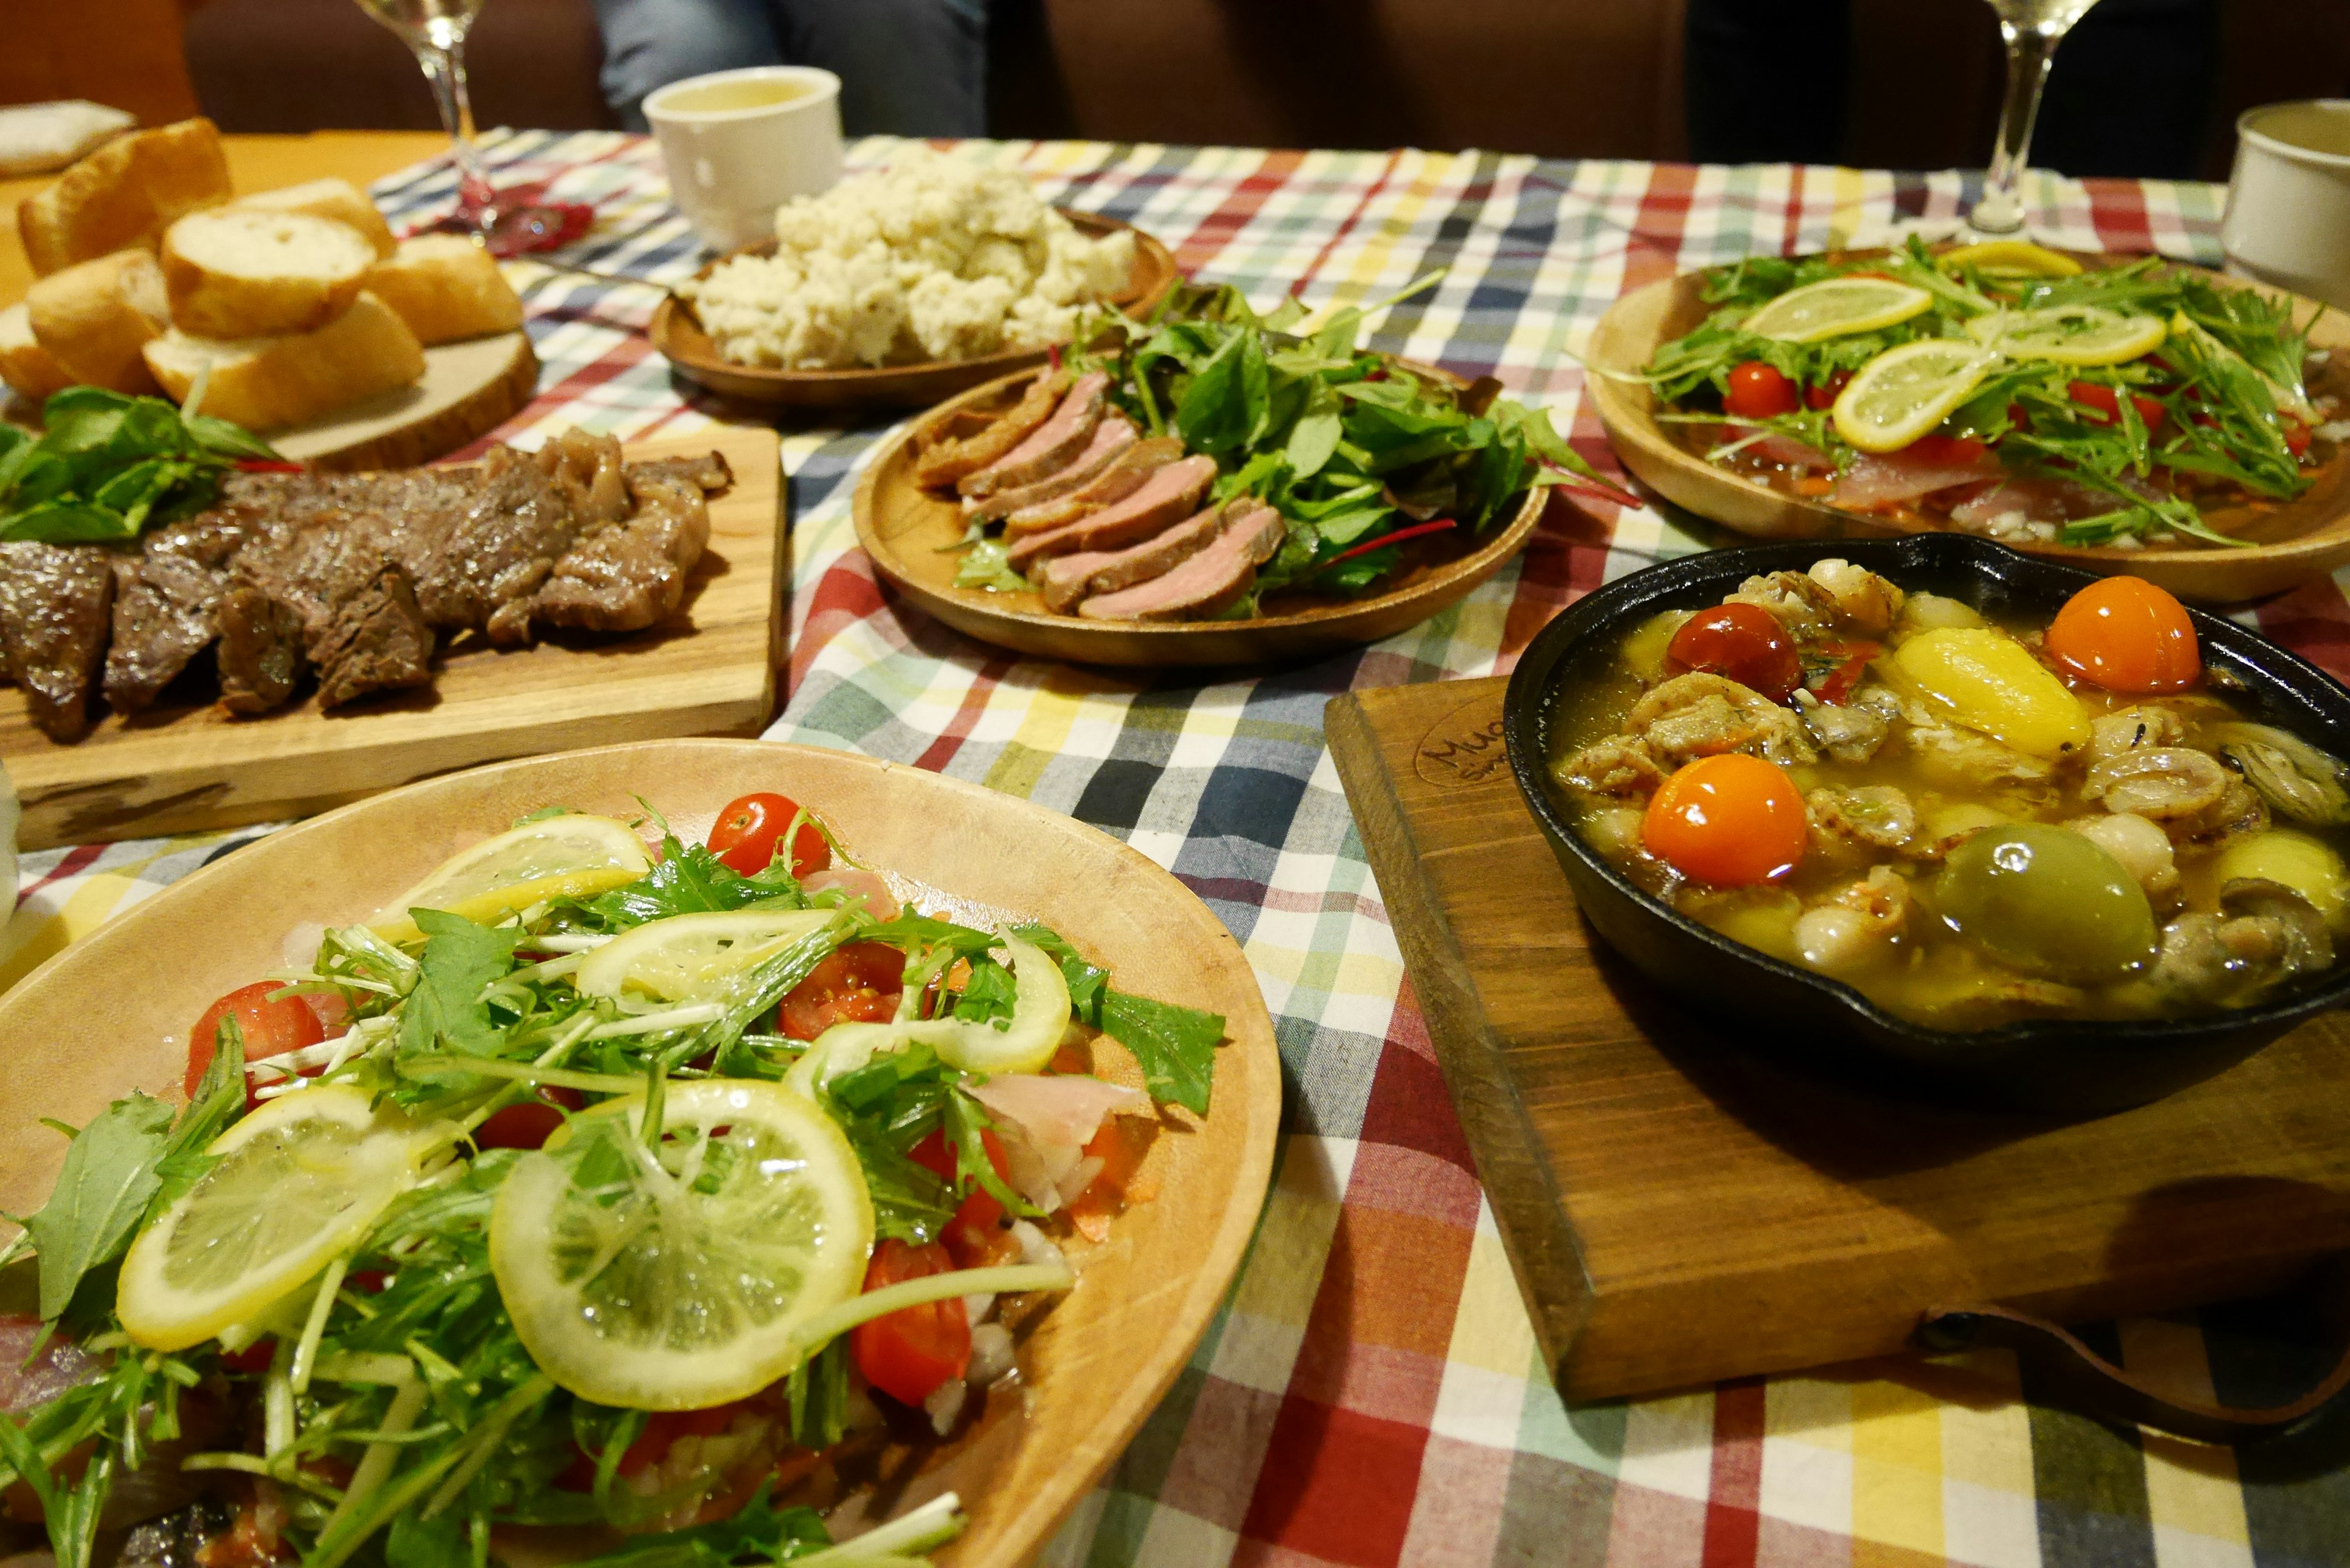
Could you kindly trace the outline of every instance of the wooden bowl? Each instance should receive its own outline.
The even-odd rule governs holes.
[[[2292,504],[2234,507],[2209,514],[2214,525],[2257,542],[2242,548],[2196,545],[2131,550],[2032,543],[2014,544],[2023,553],[2104,574],[2126,573],[2145,578],[2193,603],[2232,604],[2265,597],[2325,576],[2350,560],[2350,461],[2340,456],[2315,472],[2312,488]],[[1791,495],[1710,462],[1681,446],[1655,417],[1660,405],[1652,389],[1593,373],[1586,391],[1625,466],[1659,494],[1702,517],[1762,539],[1794,539],[1896,535],[1918,531],[1890,518],[1856,514]],[[1711,308],[1700,296],[1701,274],[1687,273],[1626,294],[1607,311],[1594,332],[1587,356],[1594,370],[1639,371],[1661,345],[1692,329]],[[2339,396],[2350,391],[2350,318],[2331,311],[2311,329],[2312,346],[2335,350],[2320,383]],[[2321,306],[2283,291],[2230,277],[2313,316]]]
[[[915,483],[916,459],[926,436],[967,409],[1004,401],[1028,379],[1024,373],[1007,376],[953,398],[900,432],[867,469],[855,495],[853,513],[858,541],[880,575],[931,616],[976,639],[1036,657],[1104,667],[1223,667],[1302,660],[1397,634],[1457,602],[1495,574],[1523,546],[1541,517],[1550,492],[1537,486],[1504,526],[1472,548],[1404,545],[1428,550],[1393,588],[1356,600],[1287,594],[1274,599],[1275,613],[1243,620],[1173,622],[1095,621],[1048,611],[1036,595],[954,587],[964,525],[956,503]],[[1466,383],[1436,368],[1405,362],[1417,374],[1459,388]]]
[[[723,358],[686,301],[671,294],[657,306],[648,330],[651,343],[683,378],[721,395],[771,406],[818,410],[921,406],[1047,358],[1045,349],[1009,350],[965,360],[832,370],[798,370],[743,366]],[[1061,212],[1083,234],[1095,238],[1125,229],[1136,235],[1134,267],[1126,287],[1111,302],[1136,317],[1149,315],[1180,277],[1173,255],[1159,239],[1117,219],[1066,209]],[[771,255],[777,245],[771,240],[733,254]],[[703,267],[697,276],[705,277],[728,256]]]
[[[178,1101],[186,1032],[213,998],[282,965],[281,940],[296,922],[359,920],[450,854],[550,802],[636,818],[639,792],[666,813],[682,836],[700,837],[726,801],[749,790],[782,790],[822,814],[858,856],[979,904],[1045,920],[1139,992],[1222,1012],[1228,1022],[1207,1117],[1165,1111],[1140,1179],[1158,1193],[1115,1220],[1106,1243],[1072,1251],[1080,1283],[1042,1317],[1022,1350],[1024,1410],[883,1502],[905,1506],[948,1484],[962,1492],[972,1528],[937,1557],[943,1568],[1012,1568],[1029,1561],[1119,1453],[1172,1384],[1222,1298],[1252,1234],[1269,1181],[1281,1103],[1280,1067],[1270,1020],[1253,971],[1222,924],[1168,872],[1105,834],[1040,806],[972,784],[838,752],[754,742],[684,740],[638,743],[497,764],[411,785],[278,832],[182,879],[47,961],[0,1002],[0,1058],[10,1063],[6,1113],[0,1116],[0,1211],[27,1212],[47,1198],[66,1144],[36,1116],[84,1123],[113,1098],[138,1088]],[[1095,1048],[1104,1075],[1139,1084],[1131,1060],[1107,1040]]]

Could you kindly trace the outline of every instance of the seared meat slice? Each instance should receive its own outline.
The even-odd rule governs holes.
[[[923,488],[952,484],[988,467],[1013,451],[1053,415],[1069,381],[1066,372],[1040,372],[1017,404],[969,435],[943,437],[931,444],[918,462],[916,480]]]
[[[958,492],[968,497],[986,498],[1004,489],[1027,485],[1067,465],[1087,445],[1105,411],[1107,376],[1094,371],[1077,379],[1045,421],[1016,447],[993,463],[958,482]]]
[[[1007,557],[1012,569],[1024,574],[1042,559],[1079,551],[1117,549],[1147,539],[1195,511],[1218,472],[1213,458],[1194,455],[1160,468],[1123,501],[1055,529],[1027,535],[1011,545]]]
[[[1277,553],[1287,531],[1283,517],[1268,506],[1244,512],[1208,545],[1162,576],[1121,591],[1086,599],[1079,607],[1080,616],[1098,619],[1175,620],[1211,615],[1237,600],[1254,581],[1256,567]]]
[[[1008,516],[1011,513],[1045,503],[1083,486],[1112,466],[1118,459],[1135,445],[1139,435],[1133,424],[1121,415],[1112,414],[1102,420],[1087,446],[1067,465],[1028,484],[1002,490],[983,500],[967,501],[964,505],[965,521],[989,522]]]
[[[9,669],[25,692],[32,721],[54,739],[72,742],[89,728],[88,699],[99,674],[108,629],[114,581],[108,551],[96,545],[56,545],[29,542],[0,543],[0,648],[5,648]]]
[[[607,632],[636,631],[656,624],[675,611],[682,600],[689,575],[708,543],[708,508],[701,490],[632,470],[628,482],[637,509],[628,520],[588,534],[557,566],[547,583],[526,606],[509,607],[544,624]]]
[[[619,442],[615,438],[576,428],[549,439],[535,456],[536,462],[566,495],[579,528],[600,525],[624,517],[629,508]]]
[[[662,459],[625,464],[626,476],[638,479],[666,479],[690,483],[709,495],[730,488],[735,481],[725,457],[715,450],[701,457]]]
[[[1243,513],[1257,508],[1253,498],[1244,497],[1212,506],[1139,544],[1116,551],[1087,551],[1046,561],[1036,580],[1039,595],[1048,608],[1065,613],[1088,595],[1107,594],[1162,576],[1208,545]]]
[[[149,707],[160,693],[215,636],[214,607],[227,582],[223,573],[182,556],[151,548],[140,556],[116,556],[111,562],[115,581],[110,640],[105,661],[104,688],[109,704],[120,714],[130,715]]]
[[[1035,504],[1022,506],[1005,517],[1004,537],[1008,542],[1056,528],[1125,499],[1159,470],[1185,456],[1180,440],[1164,436],[1147,439],[1128,448],[1104,470],[1071,491]]]
[[[525,599],[544,583],[577,535],[580,524],[564,487],[536,457],[499,445],[484,457],[471,504],[447,531],[430,540],[403,538],[397,555],[413,576],[416,599],[429,625],[448,630],[488,626],[494,641],[525,641],[527,619],[492,621],[499,607]],[[619,515],[618,443],[611,443],[613,462],[601,480],[612,493],[606,504]]]
[[[259,714],[290,699],[303,666],[303,618],[297,610],[253,587],[230,587],[220,598],[215,610],[220,642],[216,657],[224,705],[237,713]]]
[[[430,681],[433,631],[424,618],[408,570],[396,562],[385,562],[338,596],[328,616],[307,628],[307,653],[319,671],[319,702],[329,710],[373,691],[418,686]]]

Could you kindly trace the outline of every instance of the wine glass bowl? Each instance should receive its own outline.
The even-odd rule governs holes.
[[[2054,52],[2068,32],[2097,0],[1986,0],[1998,17],[2007,56],[2006,85],[1998,135],[1981,198],[1970,215],[1970,225],[1981,234],[1994,236],[2017,234],[2024,229],[2024,212],[2016,190],[2025,168],[2039,103]]]

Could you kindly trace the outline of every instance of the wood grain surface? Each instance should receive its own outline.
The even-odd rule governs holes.
[[[1222,1299],[1254,1229],[1271,1174],[1283,1093],[1273,1027],[1253,972],[1236,942],[1206,907],[1167,871],[1106,834],[1037,805],[933,774],[842,753],[755,742],[666,741],[531,759],[442,778],[296,826],[192,874],[76,943],[0,998],[0,1059],[10,1064],[5,1110],[0,1113],[0,1210],[27,1212],[52,1184],[65,1142],[35,1118],[52,1115],[77,1125],[134,1087],[178,1101],[185,1032],[212,998],[283,964],[284,936],[300,921],[339,924],[363,919],[448,856],[552,802],[633,819],[642,794],[685,836],[702,838],[725,802],[750,790],[782,790],[819,814],[858,857],[953,897],[926,907],[1045,920],[1136,992],[1222,1012],[1228,1038],[1217,1054],[1209,1116],[1167,1108],[1133,1190],[1157,1194],[1114,1220],[1107,1241],[1071,1249],[1080,1282],[1027,1334],[1004,1419],[941,1464],[918,1450],[868,1507],[893,1513],[951,1486],[963,1496],[972,1527],[935,1558],[941,1568],[1014,1568],[1029,1562],[1126,1446],[1176,1378]],[[1114,1042],[1091,1046],[1097,1071],[1139,1087],[1140,1071]],[[575,1551],[515,1552],[516,1562],[576,1561]]]
[[[2313,488],[2290,504],[2259,503],[2207,513],[2215,527],[2255,542],[2243,548],[2189,545],[2129,550],[2021,541],[2020,551],[2092,571],[2139,575],[2189,602],[2221,606],[2263,597],[2329,574],[2350,560],[2350,458],[2338,458],[2314,473]],[[1771,540],[1885,535],[1914,531],[1896,519],[1855,514],[1792,495],[1711,462],[1681,445],[1655,418],[1661,406],[1650,388],[1595,374],[1586,382],[1595,409],[1626,468],[1667,500],[1740,533]],[[1617,299],[1594,330],[1586,355],[1601,369],[1635,372],[1648,365],[1659,346],[1693,328],[1711,309],[1699,294],[1701,274],[1687,273],[1647,286]],[[2309,324],[2312,346],[2334,352],[2311,389],[2349,393],[2350,320],[2305,298],[2241,278],[2232,283],[2293,303],[2295,320]]]
[[[1897,1099],[1785,1066],[1697,1018],[1596,942],[1520,795],[1502,742],[1503,679],[1375,690],[1334,700],[1326,722],[1332,750],[1539,1338],[1564,1393],[1578,1400],[1658,1390],[1897,1352],[1927,1308],[1995,1302],[2068,1321],[2155,1312],[2277,1287],[2319,1254],[2350,1242],[2350,1027],[2338,1013],[2315,1020],[2221,1075],[2142,1109],[2077,1123],[1976,1112]]]
[[[244,719],[225,712],[190,676],[132,721],[106,715],[80,742],[60,745],[33,728],[16,688],[0,689],[0,758],[25,805],[20,845],[31,848],[212,828],[303,815],[417,779],[487,762],[597,743],[683,735],[755,733],[773,716],[785,639],[784,509],[777,436],[765,429],[718,427],[696,435],[663,438],[629,446],[631,459],[722,452],[734,472],[734,488],[711,500],[712,540],[676,616],[647,632],[615,639],[567,634],[525,649],[496,650],[471,633],[438,656],[432,687],[363,700],[330,715],[318,710],[314,691],[276,712]]]
[[[426,370],[417,381],[305,425],[265,433],[272,445],[286,456],[331,472],[416,466],[444,456],[495,429],[526,404],[536,390],[541,369],[526,331],[515,331],[426,348]]]

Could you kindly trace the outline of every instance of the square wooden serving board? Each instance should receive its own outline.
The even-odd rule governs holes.
[[[1891,1097],[1784,1065],[1688,1011],[1597,943],[1519,794],[1501,742],[1502,679],[1369,691],[1329,704],[1327,736],[1544,1352],[1568,1397],[1594,1399],[1897,1352],[1928,1308],[1995,1302],[2071,1321],[2158,1311],[2279,1287],[2321,1252],[2350,1247],[2350,1032],[2338,1013],[2315,1020],[2227,1072],[2149,1106],[2083,1122],[1994,1114]]]
[[[626,638],[566,634],[523,649],[496,650],[473,633],[443,647],[431,687],[363,700],[332,714],[320,711],[314,692],[267,715],[236,718],[198,693],[182,701],[177,684],[159,705],[128,721],[108,714],[78,743],[58,744],[33,727],[16,688],[0,689],[0,756],[24,805],[19,844],[28,848],[201,830],[304,815],[425,776],[502,759],[643,739],[758,732],[773,717],[786,634],[785,514],[777,435],[764,428],[719,427],[629,445],[631,461],[719,451],[733,471],[733,488],[710,499],[711,539],[679,611],[660,626]]]

